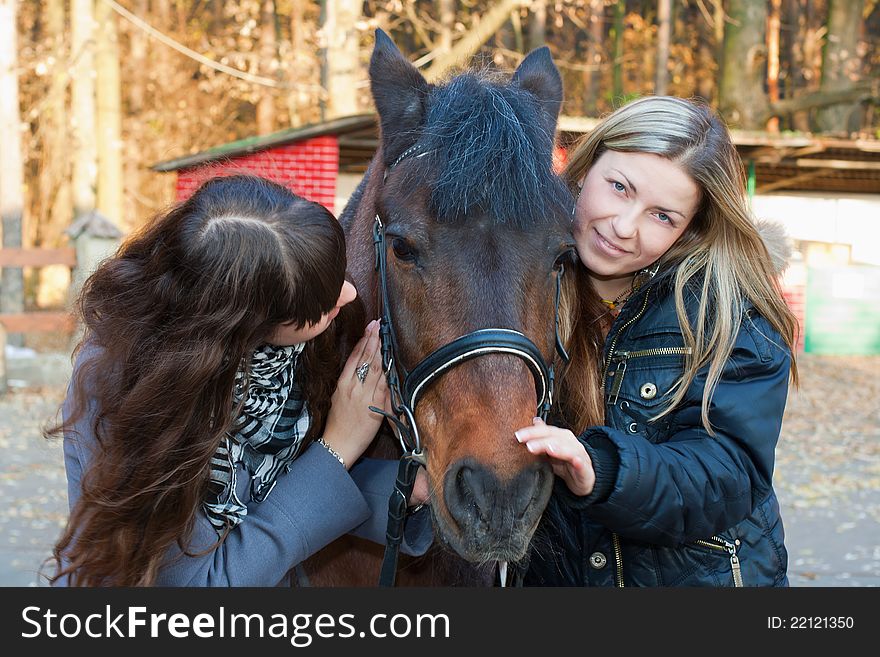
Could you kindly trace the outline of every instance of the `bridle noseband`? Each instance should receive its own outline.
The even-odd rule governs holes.
[[[552,407],[555,377],[553,362],[547,364],[539,348],[520,331],[502,328],[486,328],[472,331],[436,349],[407,372],[398,356],[400,351],[391,315],[388,288],[385,225],[377,212],[372,231],[375,254],[375,268],[378,273],[378,312],[380,319],[380,336],[383,366],[390,391],[393,415],[375,407],[370,409],[385,416],[392,425],[403,450],[396,485],[389,501],[389,518],[385,556],[379,583],[384,586],[393,586],[395,577],[398,551],[403,538],[403,522],[406,516],[406,507],[419,465],[426,465],[426,458],[415,418],[415,409],[423,393],[447,371],[462,362],[488,354],[507,354],[522,358],[534,377],[537,397],[537,415],[545,420]],[[555,323],[556,351],[566,364],[569,359],[559,335],[559,305],[564,267],[560,266],[557,277],[555,300]],[[386,169],[383,182],[392,168],[405,158],[419,151],[418,144],[407,150]],[[416,158],[428,154],[422,151]]]

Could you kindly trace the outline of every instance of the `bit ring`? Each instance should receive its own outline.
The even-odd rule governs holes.
[[[355,372],[356,376],[362,385],[364,383],[370,368],[370,365],[367,361],[359,365]]]

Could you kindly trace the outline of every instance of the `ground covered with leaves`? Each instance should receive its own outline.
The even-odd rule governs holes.
[[[775,482],[783,513],[789,557],[789,574],[792,586],[880,586],[880,380],[880,357],[835,357],[806,354],[800,358],[801,387],[791,393],[778,449]],[[67,495],[61,443],[44,440],[40,432],[54,417],[63,395],[62,388],[14,389],[0,400],[0,522],[0,586],[41,586],[37,572],[67,518]]]
[[[789,553],[789,575],[793,586],[880,586],[880,357],[835,357],[806,354],[799,361],[801,380],[800,388],[791,392],[778,448],[775,482],[783,513]]]

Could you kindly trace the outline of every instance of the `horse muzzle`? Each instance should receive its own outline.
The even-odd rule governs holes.
[[[526,555],[531,538],[552,491],[552,472],[545,462],[537,461],[523,469],[508,481],[501,481],[492,469],[471,458],[465,458],[449,467],[444,477],[443,497],[449,521],[435,509],[435,519],[439,527],[440,538],[461,556],[475,564],[491,560],[517,562]]]

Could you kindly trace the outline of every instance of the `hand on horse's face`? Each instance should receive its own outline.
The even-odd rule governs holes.
[[[530,453],[547,455],[554,474],[561,478],[575,495],[584,496],[592,492],[595,482],[595,474],[591,460],[584,447],[571,431],[546,424],[542,419],[535,417],[532,426],[522,428],[515,432],[516,439],[525,445]]]
[[[342,456],[347,467],[351,467],[373,440],[383,420],[382,416],[369,410],[370,406],[387,409],[389,391],[383,371],[377,320],[369,324],[364,335],[353,349],[342,371],[332,398],[323,440]]]

